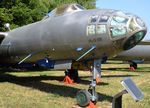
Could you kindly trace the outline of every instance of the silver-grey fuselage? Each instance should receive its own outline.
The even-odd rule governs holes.
[[[113,56],[117,54],[122,51],[123,51],[123,47],[126,42],[127,40],[132,41],[128,39],[137,32],[142,31],[146,32],[146,27],[143,27],[132,32],[127,29],[127,31],[124,35],[116,37],[111,38],[111,28],[110,21],[112,21],[112,16],[117,16],[116,14],[116,10],[101,9],[97,9],[93,10],[87,10],[74,12],[70,12],[56,17],[50,17],[48,18],[35,23],[24,26],[13,30],[9,31],[1,43],[0,48],[0,58],[2,63],[17,63],[30,54],[33,56],[26,60],[26,62],[34,62],[38,60],[47,56],[51,59],[54,60],[75,60],[77,59],[86,52],[93,46],[96,46],[95,50],[92,51],[92,53],[88,54],[81,60],[89,59],[93,59],[100,58],[105,54],[109,57]],[[92,33],[92,30],[87,30],[87,27],[91,25],[94,25],[94,27],[97,27],[97,25],[104,25],[106,28],[105,33],[100,33],[102,34],[97,33],[97,31],[93,34],[88,35],[87,31],[88,32]],[[99,22],[98,20],[95,22],[89,22],[90,17],[94,15],[98,15],[98,18],[105,15],[105,16],[109,16],[109,18],[107,22]],[[128,15],[126,16],[128,17],[132,17],[134,16]],[[80,51],[77,49],[81,49]],[[122,13],[121,15],[118,16],[122,16]],[[98,28],[93,29],[95,30]],[[145,35],[144,33],[143,36]],[[139,42],[135,43],[136,44]]]

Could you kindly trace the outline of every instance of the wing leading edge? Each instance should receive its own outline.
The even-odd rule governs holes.
[[[138,44],[141,45],[150,45],[150,40],[145,40],[147,41],[142,41]]]

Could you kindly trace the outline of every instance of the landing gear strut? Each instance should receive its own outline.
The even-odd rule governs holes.
[[[92,74],[92,78],[91,83],[88,90],[80,90],[77,94],[77,104],[82,107],[84,107],[88,105],[89,105],[90,101],[92,101],[95,105],[98,100],[98,96],[96,92],[96,86],[97,82],[96,84],[96,78],[99,73],[99,77],[101,77],[101,73],[100,75],[101,71],[101,59],[97,59],[99,60],[94,60],[93,68],[92,71],[93,69]]]

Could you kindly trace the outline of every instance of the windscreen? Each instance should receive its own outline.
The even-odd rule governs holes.
[[[125,35],[127,32],[127,28],[126,27],[128,20],[128,18],[117,16],[113,16],[110,24],[111,28],[110,31],[111,29],[111,34],[112,38],[119,37]]]

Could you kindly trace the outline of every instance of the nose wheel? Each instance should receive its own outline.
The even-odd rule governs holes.
[[[77,104],[82,107],[83,107],[87,106],[90,102],[91,98],[91,94],[87,91],[89,90],[81,90],[79,91],[78,92],[76,97],[77,99]]]
[[[89,90],[80,90],[77,94],[76,99],[77,97],[77,104],[82,107],[84,107],[88,106],[91,101],[93,103],[96,104],[98,100],[98,95],[95,91],[95,100],[92,100],[92,96],[93,96],[91,91]]]
[[[92,68],[93,72],[92,70],[92,78],[91,83],[88,90],[80,90],[77,94],[76,98],[77,100],[77,104],[82,107],[84,107],[88,106],[90,102],[94,102],[92,103],[96,104],[98,100],[98,94],[96,92],[96,80],[97,74],[100,78],[101,76],[100,72],[101,74],[101,60],[100,59],[98,60],[94,60],[93,70]]]

